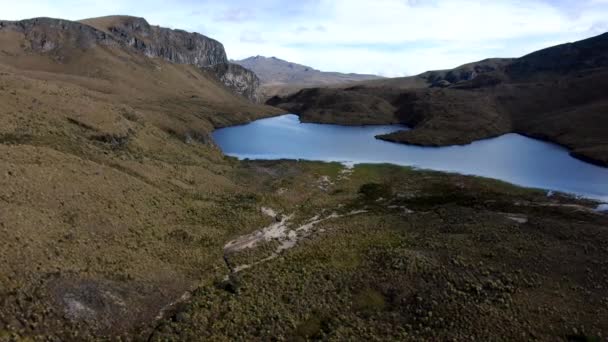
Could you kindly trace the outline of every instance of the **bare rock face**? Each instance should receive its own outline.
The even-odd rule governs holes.
[[[38,18],[14,22],[10,21],[0,21],[0,31],[10,30],[23,34],[25,39],[30,44],[25,49],[39,53],[53,53],[57,54],[65,52],[67,48],[88,49],[98,46],[118,46],[135,50],[151,58],[161,58],[173,63],[193,65],[197,67],[212,71],[226,86],[235,92],[255,102],[259,102],[261,98],[258,94],[259,80],[253,72],[242,67],[229,63],[224,47],[221,43],[198,33],[192,33],[184,31],[152,26],[143,18],[124,16],[112,16],[84,20],[79,22],[48,18]]]
[[[229,63],[223,45],[217,41],[197,33],[191,33],[184,31],[152,26],[143,18],[123,16],[119,17],[107,17],[84,20],[83,22],[110,33],[122,43],[135,49],[149,57],[156,58],[162,58],[173,63],[184,64],[189,64],[212,71],[221,82],[236,93],[256,102],[260,101],[258,90],[260,82],[257,76],[250,70]]]
[[[173,63],[194,65],[211,71],[217,76],[219,80],[236,93],[256,102],[261,102],[258,93],[260,82],[257,76],[252,71],[228,62],[225,50],[221,43],[198,33],[192,33],[180,30],[174,30],[150,25],[144,18],[122,16],[120,17],[106,17],[85,20],[82,22],[109,32],[122,43],[135,49],[149,57],[156,58],[162,58]]]
[[[122,17],[110,17],[84,20],[83,22],[102,30],[106,30],[123,43],[143,53],[149,57],[162,58],[173,63],[194,65],[198,67],[205,67],[228,62],[225,50],[220,42],[197,33],[192,33],[184,31],[152,26],[143,18]]]
[[[0,31],[13,31],[23,34],[25,38],[30,44],[26,49],[35,52],[46,53],[66,47],[85,49],[92,48],[97,45],[119,45],[119,42],[111,35],[84,24],[66,20],[47,18],[37,18],[19,21],[0,21]]]
[[[226,63],[222,64],[217,64],[208,68],[217,75],[224,84],[236,93],[249,99],[254,102],[258,103],[262,101],[262,96],[258,90],[260,85],[260,80],[254,72],[237,64],[231,63]]]

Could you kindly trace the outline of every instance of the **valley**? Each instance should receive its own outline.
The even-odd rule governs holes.
[[[608,216],[596,200],[520,187],[493,179],[386,164],[359,164],[347,167],[340,163],[290,160],[241,160],[225,155],[212,136],[218,130],[294,111],[305,121],[348,125],[404,123],[415,128],[384,139],[427,145],[460,144],[513,131],[563,144],[579,157],[602,163],[606,158],[602,79],[604,35],[575,47],[584,62],[553,66],[538,62],[536,55],[519,61],[493,60],[481,67],[469,66],[456,76],[447,72],[423,79],[365,81],[359,84],[311,89],[261,104],[260,78],[251,71],[230,63],[222,43],[199,34],[155,26],[138,17],[114,16],[75,21],[46,18],[0,22],[0,304],[0,341],[333,340],[603,340],[608,334]],[[438,82],[445,88],[427,88]],[[492,85],[497,77],[509,79]],[[539,116],[527,117],[538,108]]]

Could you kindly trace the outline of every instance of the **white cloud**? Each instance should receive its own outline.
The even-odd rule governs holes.
[[[18,2],[0,0],[3,19],[18,19],[37,16],[48,16],[74,19],[113,14],[127,14],[145,17],[153,24],[201,32],[224,43],[230,58],[242,58],[254,55],[275,56],[321,69],[348,72],[380,73],[386,75],[414,74],[430,69],[448,68],[487,57],[515,57],[553,44],[580,39],[600,33],[608,28],[608,0],[509,0],[486,1],[475,0],[303,0],[296,2],[289,0],[259,0],[254,3],[246,0],[149,0],[144,7],[138,1],[98,0],[65,0],[55,1],[23,0]]]
[[[255,16],[252,10],[245,8],[231,8],[224,11],[219,15],[215,19],[220,22],[224,21],[231,22],[241,22],[245,21],[254,20]]]
[[[298,17],[287,22],[279,20],[257,27],[268,38],[263,45],[243,45],[232,41],[228,34],[223,40],[234,59],[258,54],[273,55],[325,70],[351,71],[389,75],[415,74],[426,70],[447,68],[489,57],[517,57],[541,48],[564,42],[576,40],[600,33],[605,27],[608,10],[598,0],[582,1],[576,6],[577,16],[570,15],[568,7],[560,6],[543,1],[495,1],[453,0],[449,1],[365,0],[320,0],[314,12],[324,14],[319,16]],[[315,26],[325,27],[321,33],[308,29]]]

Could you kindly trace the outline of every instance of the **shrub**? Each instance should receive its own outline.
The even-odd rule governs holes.
[[[361,194],[365,200],[370,201],[375,201],[381,198],[390,198],[392,194],[392,190],[390,185],[386,184],[371,183],[367,183],[362,185],[359,190],[359,194]]]

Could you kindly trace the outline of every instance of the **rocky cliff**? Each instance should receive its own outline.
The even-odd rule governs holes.
[[[83,20],[81,22],[111,34],[123,43],[143,53],[148,57],[161,58],[174,63],[195,65],[200,68],[206,68],[214,72],[225,85],[236,93],[256,102],[260,100],[258,93],[259,81],[255,73],[247,69],[229,63],[223,45],[217,41],[197,33],[192,33],[181,30],[174,30],[157,26],[152,26],[143,18],[124,16],[110,16]]]
[[[110,34],[122,43],[135,49],[149,57],[156,58],[161,58],[174,63],[195,65],[202,68],[218,64],[229,63],[223,46],[220,42],[197,33],[192,33],[180,30],[175,30],[151,25],[143,18],[124,16],[112,16],[82,20],[81,23],[85,24]]]
[[[253,101],[258,101],[258,89],[259,83],[254,73],[246,69],[230,65],[224,47],[220,42],[197,33],[152,26],[143,18],[124,16],[107,17],[88,19],[77,22],[48,18],[37,18],[15,22],[5,21],[0,22],[0,30],[10,30],[24,34],[27,43],[31,51],[43,53],[65,53],[65,48],[87,49],[102,45],[120,46],[134,50],[151,58],[161,58],[176,64],[188,64],[214,71],[220,71],[215,75],[229,88]]]
[[[24,48],[29,51],[34,52],[48,53],[60,50],[65,47],[73,47],[81,49],[88,49],[98,45],[119,45],[119,41],[115,39],[112,35],[81,23],[66,20],[47,18],[36,18],[19,21],[0,21],[0,31],[10,31],[23,34],[26,42]]]
[[[263,103],[263,98],[260,92],[260,81],[256,74],[252,71],[232,63],[225,63],[221,64],[218,64],[208,67],[210,69],[216,74],[222,83],[234,92],[245,97],[255,103]]]
[[[223,63],[221,64],[216,64],[208,68],[229,88],[233,90],[236,93],[249,99],[254,102],[258,103],[262,101],[263,98],[258,90],[260,85],[260,80],[256,74],[250,70],[243,67],[237,64],[231,63]]]

